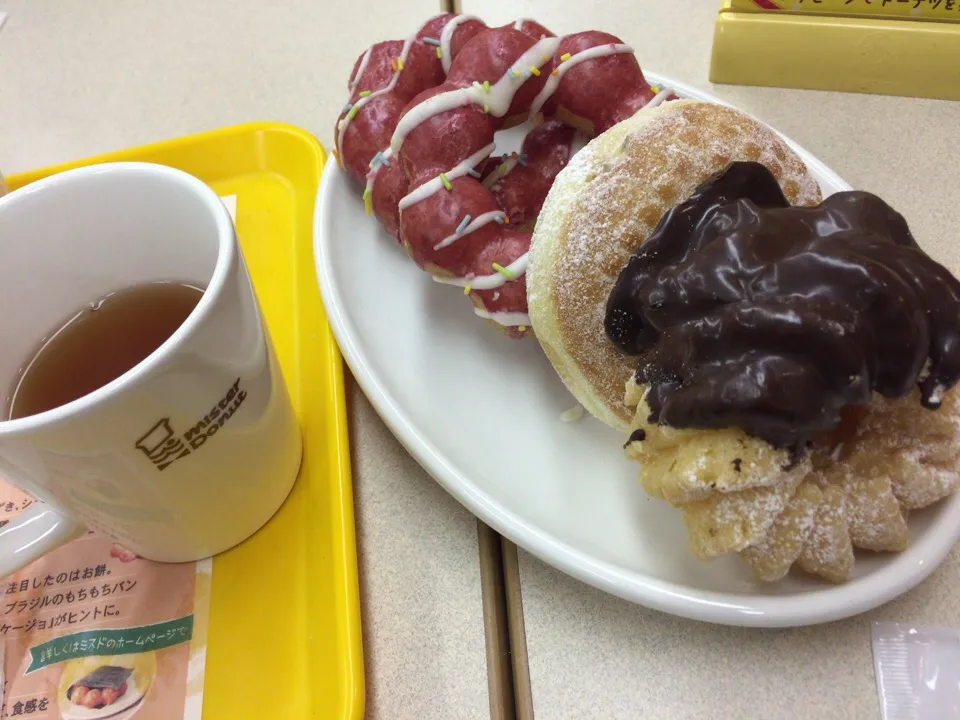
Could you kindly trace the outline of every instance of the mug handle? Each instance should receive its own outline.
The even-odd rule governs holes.
[[[0,529],[0,578],[6,577],[60,546],[85,534],[88,530],[84,526],[56,512],[44,503],[37,501]]]

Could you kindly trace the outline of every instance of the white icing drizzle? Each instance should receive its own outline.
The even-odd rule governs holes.
[[[519,164],[519,160],[518,156],[509,156],[506,160],[495,168],[482,182],[483,186],[488,189],[492,188],[498,181],[507,175]],[[505,162],[505,166],[501,172],[501,167]]]
[[[348,83],[348,85],[351,90],[355,89],[366,68],[372,53],[373,46],[370,46],[362,57],[355,73]]]
[[[369,192],[371,199],[374,184],[377,176],[380,170],[384,165],[384,163],[379,163],[367,173],[366,181],[365,194]],[[384,159],[388,161],[392,158],[392,150],[388,148],[381,152]]]
[[[478,276],[471,278],[449,278],[436,276],[432,277],[438,283],[454,285],[462,287],[470,286],[474,290],[489,290],[501,287],[509,280],[515,279],[524,274],[528,266],[528,254],[524,253],[509,265],[504,268],[506,273],[496,272],[492,275]]]
[[[446,237],[439,243],[434,246],[433,250],[439,250],[452,244],[460,239],[498,219],[506,219],[506,214],[499,210],[484,213],[471,220],[471,222],[459,233],[455,233]]]
[[[398,65],[387,85],[365,97],[359,98],[353,105],[358,113],[366,104],[377,97],[393,90],[397,84],[402,71]],[[338,133],[336,144],[338,152],[343,156],[343,139],[350,122],[349,114],[345,114],[337,124]],[[405,39],[399,58],[405,63],[412,46],[417,37],[427,23],[423,24],[417,31]],[[355,80],[359,83],[360,75],[359,71]]]
[[[673,90],[669,88],[664,88],[653,97],[644,107],[644,109],[656,107],[664,103],[673,92]]]
[[[478,84],[433,96],[407,112],[397,125],[391,141],[394,154],[398,153],[406,136],[419,125],[434,116],[451,109],[471,104],[485,104],[489,112],[498,117],[504,116],[508,110],[518,89],[530,76],[529,67],[541,68],[553,55],[560,42],[559,38],[542,38],[520,56],[497,82],[491,85],[488,92]],[[470,278],[443,278],[434,276],[434,281],[480,290],[495,289],[501,287],[509,280],[517,278],[526,272],[528,261],[526,253],[505,268],[506,272]],[[400,202],[400,211],[438,192],[444,184],[439,177],[429,181],[404,197]],[[445,175],[448,180],[461,176],[493,152],[496,146],[490,145],[461,163]],[[518,158],[512,158],[515,165]]]
[[[537,22],[528,18],[520,18],[513,24],[513,29],[520,31],[522,31],[524,25],[529,22],[533,23]],[[546,35],[541,34],[540,38],[542,39]]]
[[[546,83],[532,103],[529,118],[535,118],[543,106],[556,90],[565,73],[573,67],[588,60],[623,53],[634,53],[633,47],[626,44],[607,44],[589,48],[574,55],[556,66],[556,74],[551,73]]]
[[[503,326],[511,327],[518,326],[529,327],[531,324],[529,315],[524,313],[512,312],[489,312],[482,308],[475,307],[474,311],[476,315],[482,318],[491,320]]]
[[[453,35],[457,27],[463,23],[472,20],[483,22],[478,16],[460,14],[454,17],[444,26],[440,36],[441,62],[445,75],[449,73],[452,60],[451,43]]]
[[[436,177],[420,186],[401,199],[398,206],[401,212],[408,207],[427,198],[444,187],[441,177]],[[444,173],[445,177],[450,181],[466,174],[494,151],[496,144],[490,144],[467,158],[452,169]]]
[[[406,136],[414,129],[429,118],[452,109],[472,104],[486,105],[489,113],[497,117],[503,117],[507,112],[515,94],[527,79],[530,67],[542,67],[546,62],[543,57],[552,57],[559,43],[559,38],[543,38],[521,55],[504,75],[486,91],[478,84],[438,94],[426,100],[410,110],[401,118],[394,132],[391,143],[394,153],[398,153]]]

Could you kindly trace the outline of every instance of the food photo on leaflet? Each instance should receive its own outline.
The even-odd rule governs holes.
[[[108,538],[91,532],[4,578],[2,599],[5,689],[3,705],[7,717],[24,716],[59,718],[200,718],[205,660],[206,631],[211,577],[211,562],[170,564],[150,563]],[[2,522],[8,522],[34,503],[30,497],[5,484],[0,491]]]
[[[960,282],[912,235],[908,220],[877,195],[850,187],[793,142],[745,113],[675,83],[648,80],[631,46],[615,35],[593,30],[557,37],[538,21],[524,18],[496,28],[471,15],[438,15],[401,40],[379,40],[359,54],[347,80],[347,101],[334,123],[332,138],[336,167],[328,166],[317,216],[321,287],[347,360],[394,430],[421,417],[413,401],[396,413],[398,392],[372,370],[364,347],[380,326],[351,317],[351,294],[339,280],[349,267],[334,248],[346,228],[359,231],[362,213],[383,232],[367,232],[383,254],[401,252],[448,293],[442,302],[472,304],[475,328],[461,334],[489,334],[484,360],[495,366],[501,336],[537,344],[578,405],[561,415],[566,422],[589,416],[610,428],[603,452],[625,454],[648,497],[675,509],[697,563],[732,557],[748,570],[755,589],[738,595],[762,615],[780,611],[763,589],[781,584],[833,600],[834,607],[786,613],[769,624],[787,625],[835,619],[877,606],[922,580],[956,540],[960,408],[955,387],[960,374]],[[913,550],[910,519],[916,514],[922,550],[935,558],[907,581],[896,579],[896,558]],[[417,457],[450,485],[462,474],[430,463],[436,444],[426,442]],[[937,525],[937,550],[930,551],[930,524]],[[518,389],[504,382],[496,389],[502,396]],[[886,587],[870,587],[874,574]]]

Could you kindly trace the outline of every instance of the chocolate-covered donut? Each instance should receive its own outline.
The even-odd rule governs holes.
[[[891,398],[905,396],[919,383],[923,405],[934,409],[960,376],[960,282],[919,248],[903,217],[877,196],[862,191],[838,192],[814,207],[790,207],[773,175],[760,163],[736,162],[701,185],[691,197],[667,213],[620,274],[607,304],[605,324],[609,339],[625,353],[639,356],[636,381],[648,386],[649,422],[681,428],[737,427],[778,447],[802,454],[813,434],[836,428],[843,406],[867,402],[874,391]]]

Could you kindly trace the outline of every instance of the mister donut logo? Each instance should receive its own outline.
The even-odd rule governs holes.
[[[147,457],[157,470],[162,471],[178,460],[196,451],[215,435],[231,418],[243,403],[248,393],[240,387],[241,378],[237,379],[221,398],[203,417],[198,420],[182,435],[175,430],[169,418],[162,418],[155,422],[151,428],[135,442],[135,447]]]

